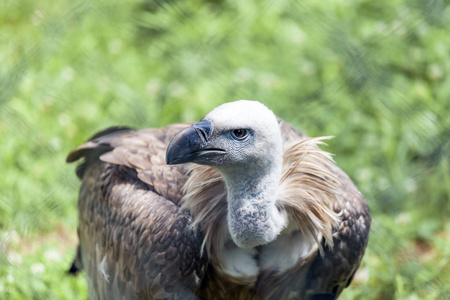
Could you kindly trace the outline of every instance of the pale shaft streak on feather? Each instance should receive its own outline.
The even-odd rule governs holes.
[[[109,283],[109,275],[107,274],[105,269],[106,265],[106,255],[104,255],[101,261],[98,265],[98,272],[102,275],[104,280],[108,283]],[[100,256],[99,246],[100,245],[96,244],[96,253],[97,257]]]

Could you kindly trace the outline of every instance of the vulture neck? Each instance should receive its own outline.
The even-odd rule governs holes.
[[[236,172],[230,171],[223,175],[227,187],[228,219],[228,228],[232,238],[236,245],[242,248],[251,248],[268,243],[276,239],[279,234],[287,225],[287,216],[285,211],[278,208],[276,202],[276,197],[281,175],[282,158],[281,157],[268,163],[264,166],[259,165],[253,166],[240,167]]]

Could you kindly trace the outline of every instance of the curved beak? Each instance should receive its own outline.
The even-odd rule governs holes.
[[[173,164],[178,164],[190,162],[196,162],[200,156],[201,157],[208,153],[225,153],[225,151],[217,148],[210,148],[210,139],[212,135],[214,127],[213,128],[213,123],[207,120],[203,120],[196,123],[191,126],[180,131],[171,141],[167,149],[166,156],[166,163],[170,165]]]

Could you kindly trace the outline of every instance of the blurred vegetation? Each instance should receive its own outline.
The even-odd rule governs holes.
[[[220,103],[240,99],[256,99],[265,103],[280,116],[311,136],[334,135],[326,150],[336,154],[336,161],[352,178],[368,200],[373,214],[373,223],[368,250],[354,282],[342,295],[341,299],[450,299],[450,95],[450,9],[448,0],[409,1],[329,0],[220,1],[216,0],[79,1],[5,0],[0,3],[0,141],[0,299],[83,299],[87,297],[84,274],[74,278],[64,275],[74,255],[76,239],[78,181],[74,174],[74,165],[65,165],[65,155],[97,131],[109,126],[157,127],[176,122],[197,120]]]

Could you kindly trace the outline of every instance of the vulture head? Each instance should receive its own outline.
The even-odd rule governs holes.
[[[287,212],[276,204],[277,189],[281,178],[283,147],[282,137],[279,124],[273,112],[262,104],[256,101],[241,100],[236,102],[226,103],[216,108],[208,114],[200,121],[178,133],[169,144],[166,155],[166,162],[170,164],[193,163],[211,166],[217,170],[223,177],[227,188],[228,228],[232,238],[236,245],[242,248],[250,248],[269,243],[274,240],[287,225]]]

